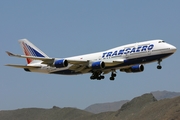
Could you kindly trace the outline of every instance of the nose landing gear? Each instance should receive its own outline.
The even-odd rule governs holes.
[[[157,69],[162,69],[162,67],[160,63],[162,62],[161,58],[159,61],[158,59],[158,64]]]

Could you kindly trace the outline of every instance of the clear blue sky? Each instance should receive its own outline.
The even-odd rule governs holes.
[[[0,38],[1,42],[0,47],[1,64],[0,73],[0,110],[6,110],[31,107],[50,108],[55,105],[61,107],[75,107],[83,109],[89,105],[95,103],[110,102],[128,99],[153,91],[160,90],[164,90],[180,92],[180,74],[179,70],[180,66],[179,60],[180,60],[179,50],[173,55],[162,62],[163,68],[161,71],[156,69],[157,63],[152,63],[145,66],[145,72],[135,74],[121,73],[119,70],[115,81],[110,81],[109,78],[110,75],[106,75],[106,79],[99,81],[93,81],[89,80],[90,74],[73,76],[53,75],[34,73],[29,73],[22,70],[4,66],[6,63],[24,64],[26,63],[24,59],[13,58],[6,55],[5,53],[6,49],[15,53],[22,54],[21,49],[17,41],[22,38],[26,38],[32,42],[49,56],[54,57],[66,57],[100,51],[130,43],[154,39],[162,39],[175,46],[179,49],[180,48],[180,6],[180,0],[175,0],[171,1],[167,0],[154,0],[148,1],[138,0],[134,1],[118,0],[111,1],[101,0],[84,1],[78,0],[74,1],[66,0],[62,1],[56,0],[51,1],[35,0],[28,1],[20,0],[2,0],[0,3]]]

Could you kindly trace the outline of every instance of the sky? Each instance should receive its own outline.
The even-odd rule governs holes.
[[[179,70],[180,66],[178,62],[180,59],[179,51],[180,45],[180,13],[179,0],[175,0],[171,1],[167,0],[153,0],[149,1],[139,0],[134,1],[118,0],[91,0],[87,1],[81,0],[72,1],[68,0],[55,0],[51,1],[35,0],[28,1],[20,0],[0,0],[0,54],[1,58],[0,77],[0,110],[9,110],[23,108],[30,108],[34,107],[39,108],[52,108],[53,106],[64,107],[74,107],[83,109],[94,103],[100,103],[117,101],[122,100],[130,100],[135,97],[147,93],[158,90],[162,91],[165,90],[169,91],[180,92],[180,74]],[[17,54],[23,54],[18,42],[18,40],[24,38],[29,40],[49,56],[54,57],[62,58],[101,51],[126,44],[148,40],[157,39],[162,39],[171,44],[177,47],[177,52],[162,62],[162,70],[156,70],[157,62],[148,64],[146,64],[144,72],[136,73],[125,73],[117,70],[117,76],[115,81],[109,81],[110,74],[106,75],[104,80],[99,81],[95,80],[95,81],[90,80],[91,73],[89,74],[70,76],[34,73],[25,72],[23,69],[19,69],[3,66],[6,64],[26,64],[25,59],[15,58],[7,56],[5,51],[10,51]]]

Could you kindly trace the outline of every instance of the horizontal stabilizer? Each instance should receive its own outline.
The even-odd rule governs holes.
[[[22,65],[10,64],[8,64],[4,66],[7,66],[19,68],[41,68],[41,66],[30,66]]]
[[[10,52],[6,51],[6,52],[9,56],[23,58],[29,58],[37,60],[43,60],[41,61],[46,60],[52,60],[54,58],[50,58],[40,57],[30,56],[22,55],[14,54]]]
[[[14,54],[10,52],[6,51],[6,52],[9,56],[23,58],[29,58],[35,60],[39,60],[43,61],[42,64],[52,64],[54,62],[54,58],[44,57],[40,57],[30,56],[22,55]]]

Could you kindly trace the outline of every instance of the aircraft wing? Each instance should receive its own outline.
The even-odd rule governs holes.
[[[74,60],[68,60],[69,63],[73,64],[69,69],[77,71],[75,72],[80,72],[85,73],[90,71],[91,69],[91,68],[87,66],[93,61],[85,60],[87,61],[76,60],[78,61]],[[113,66],[124,63],[124,59],[117,59],[113,60],[110,61],[109,59],[108,61],[106,60],[102,62],[104,62],[106,67]],[[108,70],[109,71],[104,71],[105,74],[109,73],[111,70],[110,71]],[[96,62],[95,60],[94,62]]]
[[[42,64],[53,64],[55,59],[56,58],[42,57],[29,56],[23,55],[13,54],[13,53],[6,51],[6,52],[9,56],[23,58],[30,58],[35,60],[39,60],[43,61]],[[73,64],[84,64],[88,62],[87,60],[68,60],[68,63]]]
[[[92,69],[88,67],[91,62],[92,62],[94,61],[86,60],[77,60],[67,59],[68,63],[72,64],[72,66],[68,69],[75,70],[76,72],[80,71],[78,72],[87,72],[91,70]],[[56,58],[42,57],[29,56],[23,55],[13,54],[13,53],[6,51],[6,53],[10,56],[22,58],[28,58],[36,60],[40,60],[42,61],[41,65],[42,64],[52,65],[54,63],[55,59]],[[103,60],[103,63],[104,61],[106,67],[113,66],[124,63],[124,59],[109,59],[107,60]],[[16,67],[21,68],[39,68],[39,66],[27,66],[21,65],[7,64],[6,66]],[[109,72],[108,70],[107,74]]]
[[[115,60],[110,60],[106,61],[105,59],[104,63],[105,61],[105,66],[113,66],[124,63],[124,59],[113,59]]]
[[[13,54],[13,53],[6,51],[6,52],[9,56],[21,58],[28,58],[36,60],[41,60],[42,62],[42,64],[52,65],[54,62],[55,58],[43,57],[41,57],[29,56],[23,55]]]
[[[87,60],[71,60],[67,59],[68,63],[73,64],[86,64],[90,62]]]

